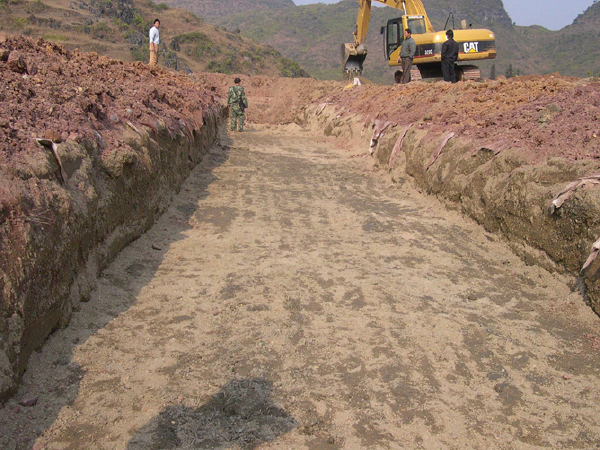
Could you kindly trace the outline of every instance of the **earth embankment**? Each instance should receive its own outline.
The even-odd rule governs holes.
[[[0,96],[0,290],[0,401],[13,392],[31,354],[55,328],[66,325],[81,301],[87,300],[101,270],[129,243],[144,233],[167,207],[171,198],[217,137],[217,129],[224,110],[209,90],[181,76],[140,64],[129,64],[96,55],[68,51],[42,40],[34,41],[18,38],[4,38],[0,43],[0,71],[3,81]]]

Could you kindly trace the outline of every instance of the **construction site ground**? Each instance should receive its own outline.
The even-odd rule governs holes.
[[[64,49],[43,40],[0,37],[0,71],[5,87],[0,94],[0,397],[0,448],[4,450],[325,449],[600,449],[600,317],[600,257],[593,261],[600,248],[600,81],[551,75],[454,84],[418,82],[394,86],[242,75],[250,105],[245,132],[229,132],[223,120],[225,99],[234,77],[207,73],[188,75]]]
[[[250,125],[245,133],[224,133],[153,228],[123,251],[102,276],[96,291],[74,316],[68,328],[55,332],[41,350],[32,356],[18,393],[0,412],[1,447],[7,449],[300,449],[484,449],[597,448],[600,437],[600,403],[598,387],[600,360],[599,319],[571,288],[570,279],[521,262],[499,238],[405,185],[392,184],[371,170],[372,162],[332,145],[328,140],[295,126]],[[20,406],[19,400],[37,397],[36,406]]]

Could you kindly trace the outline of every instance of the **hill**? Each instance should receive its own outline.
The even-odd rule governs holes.
[[[596,1],[585,12],[577,17],[572,24],[555,33],[551,33],[546,40],[546,56],[553,61],[553,70],[566,75],[571,74],[578,76],[600,76],[600,2]]]
[[[176,2],[167,2],[167,3],[192,12],[203,18],[210,19],[227,16],[234,14],[253,12],[266,9],[291,7],[296,5],[292,0],[246,0],[242,1],[236,0],[179,0]]]
[[[206,71],[230,74],[234,73],[259,74],[275,76],[305,76],[309,75],[296,63],[282,56],[278,51],[266,44],[259,44],[239,34],[208,23],[191,12],[172,8],[165,4],[156,4],[150,1],[136,0],[92,0],[88,2],[77,0],[0,0],[0,9],[3,19],[0,25],[0,32],[11,35],[22,35],[35,38],[41,37],[71,50],[90,51],[126,61],[148,61],[147,33],[155,17],[161,17],[161,41],[159,64],[165,67],[188,72]]]

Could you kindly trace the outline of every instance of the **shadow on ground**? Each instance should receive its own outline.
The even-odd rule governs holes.
[[[273,387],[271,381],[260,379],[244,379],[230,381],[204,405],[196,408],[180,405],[167,407],[144,427],[138,433],[128,444],[127,450],[164,450],[182,448],[207,449],[220,449],[236,447],[246,450],[253,449],[265,442],[269,442],[297,427],[299,423],[282,409],[274,404],[271,396]]]

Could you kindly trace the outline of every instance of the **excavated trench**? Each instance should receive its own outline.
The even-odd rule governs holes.
[[[249,125],[246,133],[224,133],[186,180],[168,208],[151,229],[123,250],[100,276],[96,288],[65,329],[57,330],[39,352],[33,353],[18,393],[0,410],[1,445],[6,448],[67,449],[264,448],[322,449],[397,448],[593,448],[600,435],[597,381],[600,364],[598,319],[565,277],[519,260],[500,238],[411,188],[409,183],[391,183],[373,169],[371,156],[339,149],[332,140],[295,125]]]
[[[69,64],[85,64],[94,83],[76,78],[69,89],[87,99],[102,69],[111,87],[94,87],[95,105],[73,97],[91,118],[91,134],[78,138],[75,125],[60,140],[50,135],[20,155],[4,154],[5,174],[2,190],[2,377],[1,444],[7,448],[296,448],[588,448],[600,440],[597,385],[600,364],[598,320],[585,303],[598,310],[597,262],[591,246],[600,235],[597,178],[600,84],[596,81],[542,77],[464,85],[348,86],[340,83],[254,77],[244,79],[250,101],[248,133],[228,135],[218,128],[224,113],[221,104],[231,77],[198,74],[194,84],[164,72],[128,67],[92,57],[69,54],[41,42],[24,49],[4,41],[3,72],[15,74],[14,90],[42,97],[41,75],[69,73]],[[29,136],[66,125],[57,122],[31,128]],[[139,83],[151,85],[147,99],[137,99]],[[58,327],[39,354],[33,351]],[[11,398],[30,358],[19,392]],[[570,147],[561,146],[570,132]],[[188,89],[180,96],[174,86]],[[3,128],[15,125],[5,118]]]

